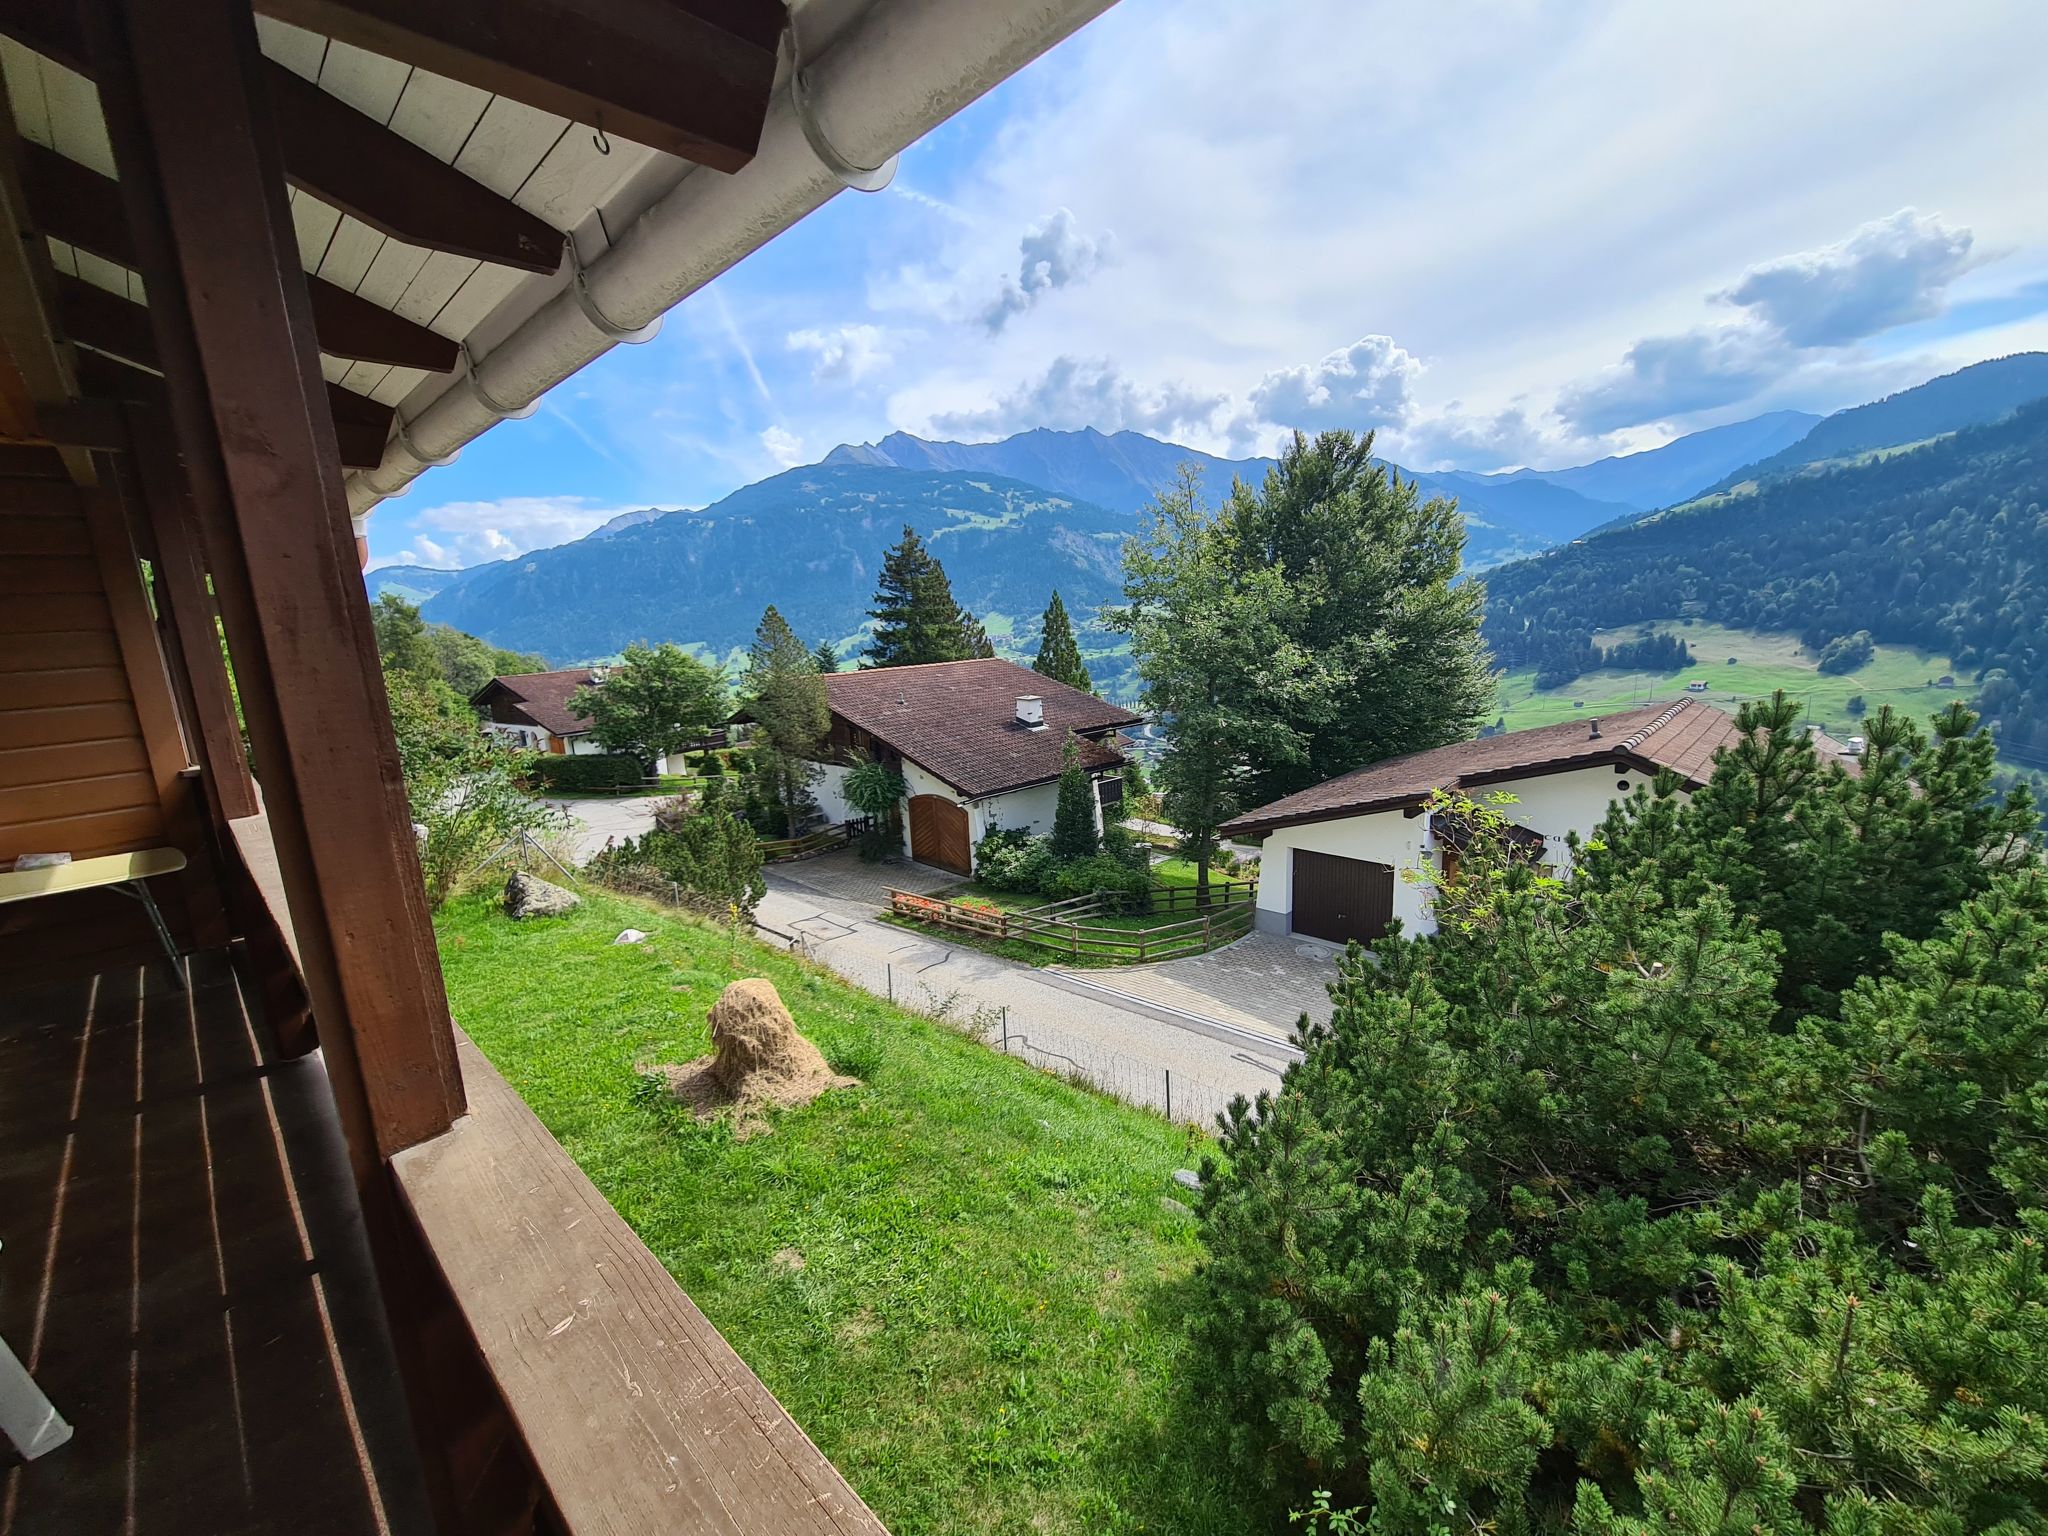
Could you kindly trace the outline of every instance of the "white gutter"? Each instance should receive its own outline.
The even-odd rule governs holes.
[[[757,156],[744,170],[729,176],[704,171],[687,176],[639,219],[618,244],[584,269],[582,295],[573,281],[486,354],[475,357],[473,377],[457,376],[392,439],[378,468],[353,472],[346,481],[351,512],[359,515],[562,381],[791,226],[842,190],[844,183],[809,141],[785,80],[770,108]],[[814,124],[845,164],[870,168],[884,163],[1109,7],[1113,0],[881,0],[805,70]]]

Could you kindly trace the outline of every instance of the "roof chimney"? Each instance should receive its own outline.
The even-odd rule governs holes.
[[[1042,731],[1046,729],[1043,712],[1042,697],[1033,695],[1021,695],[1016,698],[1015,717],[1018,722],[1033,731]]]

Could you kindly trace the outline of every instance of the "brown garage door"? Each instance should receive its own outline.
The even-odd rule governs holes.
[[[913,859],[966,875],[972,873],[968,815],[964,808],[942,796],[918,795],[909,799],[909,820]]]
[[[1354,939],[1366,943],[1384,935],[1393,913],[1394,873],[1392,866],[1298,849],[1293,852],[1293,932],[1340,943]]]

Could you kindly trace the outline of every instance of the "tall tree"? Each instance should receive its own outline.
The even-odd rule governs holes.
[[[961,660],[975,654],[962,614],[942,565],[930,552],[914,529],[906,524],[901,540],[886,553],[870,618],[875,621],[874,635],[863,657],[863,665],[869,668]]]
[[[990,659],[996,657],[996,651],[983,625],[971,611],[961,609],[962,648],[967,658]]]
[[[607,751],[631,753],[651,769],[656,761],[703,737],[728,716],[728,698],[721,675],[670,641],[655,647],[638,641],[627,648],[620,663],[609,668],[601,683],[580,687],[569,701],[571,713],[592,722],[592,735]]]
[[[1093,692],[1093,682],[1080,653],[1069,617],[1059,593],[1055,588],[1044,613],[1041,626],[1042,640],[1033,667],[1037,672],[1086,692]]]
[[[830,725],[827,691],[814,657],[775,608],[770,605],[758,625],[743,686],[755,728],[756,777],[766,786],[783,822],[782,836],[793,837],[816,806],[811,787],[822,773],[817,758]]]
[[[1219,536],[1238,580],[1276,570],[1297,597],[1284,616],[1288,639],[1320,664],[1322,687],[1296,696],[1285,718],[1304,750],[1252,750],[1253,794],[1261,803],[1381,759],[1468,738],[1494,702],[1495,676],[1480,631],[1484,594],[1477,582],[1458,582],[1466,535],[1454,502],[1439,497],[1423,502],[1415,486],[1372,457],[1373,435],[1331,430],[1310,441],[1298,432],[1259,488],[1236,482],[1221,514]]]
[[[1125,605],[1109,614],[1110,627],[1128,635],[1145,686],[1144,703],[1164,724],[1167,746],[1156,777],[1166,818],[1180,833],[1181,851],[1196,864],[1198,888],[1206,900],[1209,866],[1219,845],[1219,828],[1248,804],[1252,761],[1281,762],[1306,754],[1305,738],[1293,720],[1325,684],[1320,667],[1290,636],[1300,598],[1278,568],[1239,572],[1217,515],[1202,499],[1199,471],[1186,466],[1174,486],[1161,494],[1139,536],[1124,545]]]
[[[373,624],[380,661],[385,671],[410,673],[427,678],[440,679],[442,674],[424,622],[417,607],[394,592],[381,593],[372,610]]]

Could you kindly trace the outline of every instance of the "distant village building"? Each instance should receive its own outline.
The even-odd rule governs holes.
[[[606,750],[594,739],[591,721],[573,713],[569,702],[582,687],[602,684],[607,668],[568,668],[561,670],[494,677],[469,699],[485,729],[512,746],[551,755],[596,755]],[[725,745],[722,730],[654,762],[654,773],[681,772],[683,752]]]

